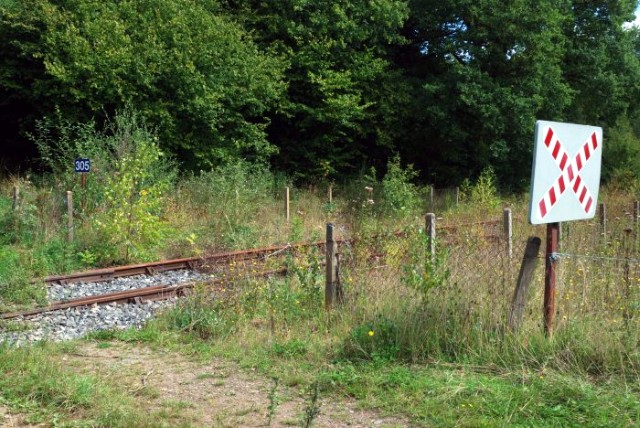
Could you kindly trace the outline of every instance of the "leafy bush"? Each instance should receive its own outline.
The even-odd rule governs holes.
[[[104,189],[108,178],[113,172],[113,162],[116,140],[105,136],[110,132],[102,134],[96,130],[97,126],[95,122],[74,123],[63,117],[57,109],[54,115],[46,117],[37,123],[36,133],[31,137],[38,149],[40,156],[40,161],[49,169],[56,181],[57,192],[61,194],[68,190],[73,191],[77,198],[85,202],[84,213],[91,213],[104,202]],[[74,161],[78,158],[87,158],[91,160],[91,171],[87,176],[85,188],[81,188],[81,183],[75,170]],[[116,116],[116,121],[120,121],[120,116]]]
[[[408,261],[401,266],[402,274],[401,280],[406,286],[417,291],[425,302],[431,290],[444,284],[450,276],[450,270],[448,264],[448,248],[436,244],[436,252],[433,257],[430,253],[429,245],[430,238],[422,231],[409,242],[409,247],[407,251]]]
[[[113,253],[107,253],[110,258],[129,260],[133,258],[148,258],[165,234],[166,225],[162,219],[163,207],[163,196],[171,186],[174,175],[173,170],[158,147],[157,139],[148,129],[137,123],[135,116],[117,116],[115,132],[112,138],[116,141],[116,158],[113,165],[113,173],[106,179],[105,196],[105,209],[95,219],[94,224],[98,232],[102,234],[113,249]]]
[[[138,113],[125,109],[104,125],[105,131],[97,131],[95,122],[73,123],[61,117],[60,113],[53,117],[46,118],[39,123],[37,135],[33,137],[44,163],[52,172],[59,187],[56,191],[61,194],[65,190],[73,190],[76,196],[76,212],[82,207],[82,217],[90,218],[91,230],[77,233],[83,249],[83,259],[107,263],[149,258],[165,236],[166,228],[162,217],[164,209],[163,197],[172,184],[175,174],[175,167],[159,148],[158,138],[139,118]],[[86,187],[82,189],[74,169],[74,160],[79,157],[91,158],[92,169],[87,178]]]
[[[399,155],[390,159],[387,165],[387,172],[382,181],[386,208],[393,213],[406,215],[409,214],[419,206],[420,201],[417,187],[411,181],[417,177],[418,173],[412,165],[402,168]]]
[[[343,345],[343,354],[346,358],[351,359],[382,360],[395,360],[399,355],[400,350],[398,343],[398,329],[395,323],[391,320],[382,316],[378,316],[372,320],[359,325],[351,330]]]
[[[499,207],[501,203],[497,188],[497,180],[495,172],[492,167],[486,167],[481,173],[476,182],[472,184],[468,179],[465,179],[460,190],[462,197],[470,204],[475,207],[479,208],[494,209]]]

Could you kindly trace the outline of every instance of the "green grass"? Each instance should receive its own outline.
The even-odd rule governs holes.
[[[449,354],[433,347],[433,355],[425,355],[412,364],[399,353],[384,352],[388,337],[380,341],[376,352],[353,352],[353,340],[373,340],[384,336],[383,331],[393,332],[389,319],[370,318],[366,323],[358,324],[359,318],[346,309],[325,313],[319,306],[315,312],[293,312],[297,307],[282,306],[272,322],[258,322],[268,314],[269,305],[264,303],[255,307],[233,306],[235,321],[232,329],[219,336],[180,331],[174,322],[189,306],[179,308],[137,331],[112,332],[112,339],[145,343],[154,348],[184,353],[204,361],[217,357],[237,362],[244,370],[261,372],[266,378],[278,378],[282,384],[305,391],[318,382],[321,399],[352,397],[364,408],[376,409],[383,414],[406,417],[412,424],[424,426],[633,426],[640,422],[640,389],[637,375],[623,362],[616,366],[612,361],[620,350],[611,346],[610,356],[602,355],[603,349],[590,348],[592,340],[576,329],[559,332],[554,340],[548,340],[539,332],[513,336],[495,336],[495,341],[458,343],[451,330],[441,330],[440,344],[446,338],[449,347],[456,347],[457,353]],[[211,317],[221,317],[229,307],[215,306]],[[207,319],[206,308],[200,308],[198,316]],[[432,338],[439,333],[435,330],[423,337]],[[257,284],[247,284],[252,291]]]
[[[248,371],[257,370],[267,378],[278,378],[283,384],[305,390],[318,382],[322,399],[353,397],[362,408],[375,409],[383,414],[406,417],[410,423],[424,427],[443,426],[634,426],[640,423],[640,388],[637,382],[630,382],[621,377],[609,376],[597,378],[571,371],[564,372],[554,369],[542,367],[537,370],[523,367],[518,370],[492,364],[484,365],[435,361],[413,364],[381,359],[355,362],[338,358],[331,348],[331,338],[327,335],[307,337],[308,352],[293,358],[279,351],[278,340],[256,331],[252,340],[243,335],[219,341],[203,341],[196,337],[176,336],[169,331],[151,335],[143,333],[124,332],[115,336],[130,341],[145,341],[151,336],[163,339],[146,343],[153,347],[161,345],[163,349],[173,349],[206,361],[215,356],[234,361]],[[158,324],[152,324],[148,329],[158,329]]]
[[[431,366],[409,366],[381,363],[356,364],[336,364],[318,376],[323,386],[357,398],[363,405],[379,408],[391,414],[407,414],[413,421],[428,426],[633,426],[639,421],[640,402],[637,387],[633,391],[625,385],[598,385],[578,376],[562,374],[556,372],[482,373],[482,367],[461,364],[454,368]]]
[[[0,403],[28,416],[27,423],[63,426],[140,427],[170,426],[162,415],[152,414],[141,414],[136,403],[137,398],[131,395],[119,385],[113,384],[108,377],[78,373],[66,365],[64,359],[65,352],[73,352],[73,344],[56,345],[41,343],[30,347],[14,348],[0,345]]]

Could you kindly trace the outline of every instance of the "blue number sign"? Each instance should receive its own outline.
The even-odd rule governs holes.
[[[90,172],[91,166],[90,159],[82,158],[80,158],[75,160],[75,172],[78,173],[86,173]]]

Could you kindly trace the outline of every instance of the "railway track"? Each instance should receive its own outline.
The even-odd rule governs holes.
[[[241,279],[265,277],[287,274],[287,270],[282,264],[282,256],[313,248],[324,249],[325,241],[309,243],[291,244],[239,251],[226,252],[199,257],[184,258],[106,268],[46,277],[38,281],[45,283],[49,291],[56,289],[49,304],[40,307],[0,314],[0,319],[5,325],[0,324],[0,342],[7,341],[19,344],[44,339],[62,340],[81,336],[90,331],[108,328],[118,328],[140,325],[162,305],[162,301],[188,295],[193,288],[200,285],[214,289],[223,287]],[[35,334],[7,332],[6,323],[15,321],[19,323],[32,321],[38,330]],[[440,231],[455,233],[460,226],[496,227],[498,221],[487,221],[463,225],[441,226]],[[96,284],[111,284],[126,281],[138,283],[135,287],[120,284],[115,290],[107,287],[100,292]],[[390,235],[373,236],[368,238],[375,240],[391,236],[400,237],[408,236],[406,232],[395,232]],[[88,295],[74,295],[71,291],[81,291],[92,286],[95,290]],[[201,276],[189,274],[175,279],[175,272],[203,272]],[[357,239],[338,240],[339,244],[356,245]],[[147,281],[147,285],[139,286],[150,278],[156,282]],[[127,312],[140,313],[130,317]],[[493,235],[483,237],[487,240]],[[76,326],[83,324],[82,329]]]
[[[141,276],[151,276],[166,272],[179,270],[204,271],[212,272],[222,277],[207,278],[196,281],[185,281],[177,284],[171,283],[150,286],[115,292],[109,292],[88,296],[52,301],[48,305],[31,309],[0,314],[0,319],[26,318],[34,315],[77,307],[118,303],[138,303],[179,297],[186,294],[197,284],[216,286],[229,283],[240,278],[255,277],[263,277],[286,274],[286,268],[264,269],[248,273],[240,269],[232,275],[228,275],[229,265],[241,266],[247,262],[253,262],[252,265],[259,261],[265,264],[271,259],[285,254],[291,251],[324,246],[325,242],[312,242],[314,243],[292,244],[247,250],[220,253],[201,257],[183,258],[106,268],[45,277],[41,280],[49,287],[113,281],[119,278]]]
[[[26,310],[0,314],[0,319],[26,318],[34,315],[77,307],[115,303],[134,303],[138,304],[150,301],[163,300],[169,299],[175,297],[181,297],[187,295],[196,285],[211,286],[219,286],[229,284],[233,281],[242,278],[239,276],[234,278],[221,278],[198,281],[192,281],[175,284],[167,284],[152,286],[117,292],[96,295],[60,301],[55,301],[46,306]],[[286,274],[288,268],[272,269],[251,274],[251,278],[266,277]]]
[[[223,264],[231,262],[265,259],[276,256],[290,250],[296,250],[314,247],[320,248],[325,245],[324,241],[310,243],[292,244],[255,249],[220,253],[206,256],[175,259],[147,263],[113,267],[73,273],[65,275],[50,276],[43,279],[46,284],[58,284],[63,285],[78,282],[86,282],[107,281],[117,278],[138,275],[151,275],[162,272],[184,269],[194,270]]]
[[[159,310],[171,304],[171,300],[187,295],[196,287],[205,287],[212,290],[227,288],[235,282],[245,279],[267,277],[286,274],[287,268],[282,266],[282,257],[291,250],[312,247],[319,244],[313,243],[294,246],[290,245],[218,254],[207,257],[171,260],[73,273],[69,275],[43,278],[49,290],[57,288],[56,293],[74,289],[81,294],[91,288],[95,294],[53,300],[47,305],[26,310],[0,314],[0,341],[19,346],[41,340],[67,340],[81,337],[93,331],[137,327],[141,326]],[[116,288],[135,287],[130,289],[106,291],[116,282]],[[200,270],[198,275],[190,272],[180,275],[176,273],[180,271]],[[167,277],[170,281],[162,282]]]

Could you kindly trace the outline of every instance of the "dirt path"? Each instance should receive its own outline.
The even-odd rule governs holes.
[[[93,343],[83,343],[76,354],[69,355],[67,363],[84,372],[91,372],[110,377],[139,397],[142,412],[162,412],[177,425],[187,424],[196,427],[251,427],[268,426],[271,413],[271,427],[304,426],[305,414],[314,407],[320,411],[313,421],[312,427],[405,427],[408,423],[400,418],[383,417],[372,411],[358,409],[354,401],[321,396],[313,407],[308,391],[283,385],[274,386],[274,380],[242,370],[233,363],[216,359],[204,364],[194,362],[179,354],[153,351],[145,347],[115,342],[106,347]]]
[[[22,414],[16,413],[12,411],[8,408],[4,406],[0,405],[0,428],[33,428],[42,427],[42,425],[36,425],[28,424],[25,420],[25,416]]]

